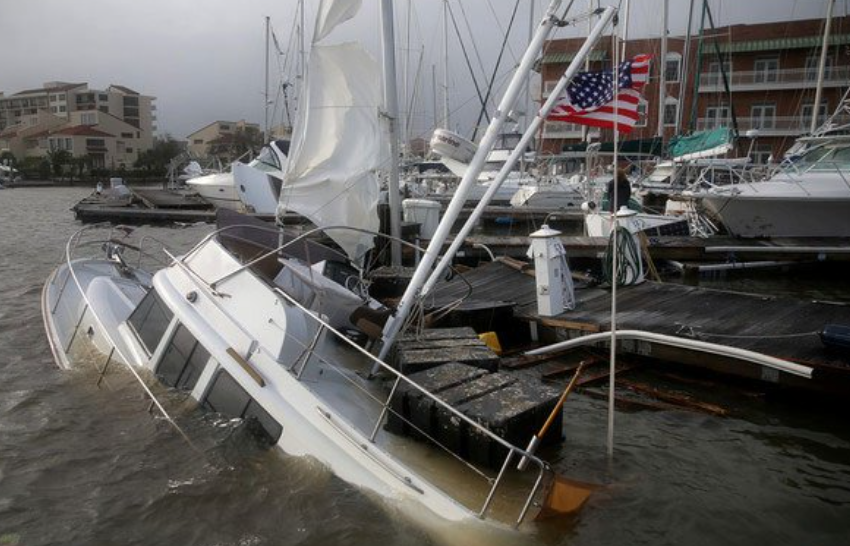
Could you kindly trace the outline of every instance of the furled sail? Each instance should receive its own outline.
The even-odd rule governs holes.
[[[306,89],[296,122],[291,153],[285,175],[278,208],[279,217],[286,210],[294,211],[308,218],[318,226],[346,226],[376,231],[379,227],[377,208],[379,193],[378,168],[386,165],[389,158],[389,138],[379,119],[379,110],[382,103],[379,64],[357,43],[347,43],[338,45],[314,45],[310,54]],[[373,246],[373,236],[357,231],[333,229],[326,233],[355,261]]]

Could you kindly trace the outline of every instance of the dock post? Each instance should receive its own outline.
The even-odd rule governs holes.
[[[534,260],[538,314],[542,316],[555,316],[560,314],[565,310],[574,308],[575,302],[574,291],[570,272],[566,260],[566,252],[558,237],[562,233],[543,225],[541,229],[529,235],[531,239],[531,253]]]

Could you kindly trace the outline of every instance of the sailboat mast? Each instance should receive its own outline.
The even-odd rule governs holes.
[[[679,107],[677,113],[675,132],[677,135],[681,131],[683,123],[683,119],[685,95],[687,82],[689,81],[690,67],[690,58],[692,35],[693,11],[696,0],[690,0],[688,11],[688,20],[685,40],[683,54],[683,65],[681,81],[679,87],[680,89],[678,98],[679,102]]]
[[[396,266],[401,266],[401,238],[399,180],[399,139],[397,123],[398,119],[398,99],[396,81],[395,43],[393,5],[392,0],[381,0],[382,46],[384,77],[383,86],[385,114],[387,120],[390,145],[390,158],[388,188],[388,194],[390,214],[390,235],[391,265]]]
[[[823,83],[825,72],[825,68],[828,49],[832,17],[835,0],[829,0],[825,24],[825,27],[819,64],[817,84],[815,98],[812,110],[812,118],[810,128],[810,133],[814,133],[818,126],[818,118],[819,106],[822,98],[823,90]]]
[[[445,241],[464,204],[470,189],[476,182],[486,160],[487,155],[494,145],[511,109],[515,103],[538,55],[558,19],[556,13],[560,6],[562,0],[551,0],[548,10],[533,39],[514,74],[496,111],[497,115],[493,117],[467,170],[444,214],[436,230],[422,259],[401,299],[395,315],[385,324],[379,356],[382,360],[386,357],[396,337],[406,322],[435,263]]]
[[[661,51],[660,58],[658,63],[659,69],[659,82],[658,113],[657,136],[663,139],[664,133],[664,116],[666,105],[666,60],[668,49],[668,20],[669,0],[663,0],[662,28]]]
[[[265,78],[264,101],[264,136],[265,142],[270,142],[269,127],[269,54],[270,22],[270,17],[266,15],[265,20]]]
[[[443,68],[443,127],[450,130],[450,121],[449,96],[448,92],[449,86],[449,53],[448,44],[449,46],[448,19],[449,15],[448,10],[448,0],[444,0],[443,7],[443,53],[444,57]]]

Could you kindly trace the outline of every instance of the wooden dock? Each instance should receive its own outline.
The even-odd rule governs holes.
[[[625,341],[620,344],[621,353],[664,362],[701,367],[720,373],[796,387],[838,393],[850,392],[850,355],[837,353],[827,349],[820,341],[819,331],[828,324],[850,325],[850,305],[797,300],[790,298],[737,293],[681,285],[646,281],[638,286],[622,287],[618,290],[617,315],[618,330],[641,330],[678,337],[694,339],[753,351],[815,368],[812,379],[790,375],[752,363],[705,353],[640,341]],[[542,317],[537,314],[533,271],[509,260],[493,262],[465,273],[463,280],[457,278],[439,285],[430,305],[437,308],[462,299],[455,312],[482,308],[512,306],[514,320],[532,325],[541,332],[541,336],[561,339],[610,330],[610,289],[597,287],[576,288],[576,309],[554,317]]]
[[[716,237],[706,239],[694,237],[649,237],[648,241],[651,258],[688,262],[734,262],[775,260],[780,261],[850,261],[850,238],[792,239],[775,239],[769,240]],[[497,256],[524,259],[530,243],[528,236],[507,236],[474,234],[467,237],[462,251],[468,256],[487,257],[484,246]],[[570,258],[593,259],[601,257],[608,245],[608,237],[562,236],[561,240]]]

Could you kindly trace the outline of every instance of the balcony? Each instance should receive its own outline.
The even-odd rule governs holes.
[[[788,89],[804,89],[816,87],[818,70],[814,68],[799,68],[770,71],[734,71],[726,76],[728,77],[731,91],[775,90]],[[834,66],[826,68],[824,76],[824,87],[844,87],[850,80],[850,67],[844,66]],[[699,80],[699,93],[705,93],[725,92],[722,74],[712,72],[701,74]]]
[[[755,129],[759,131],[759,136],[798,136],[810,132],[811,118],[798,116],[788,117],[761,118],[743,117],[737,118],[739,132],[742,136],[746,131]],[[722,126],[731,127],[731,120],[722,120],[714,118],[699,118],[697,122],[697,131],[711,130]],[[850,123],[850,115],[845,114],[837,116],[833,122],[838,125]],[[829,118],[826,116],[819,116],[818,125],[822,124]]]
[[[582,136],[582,125],[570,123],[553,121],[546,121],[544,125],[543,134],[543,138],[550,139],[580,139]],[[591,127],[587,127],[589,136],[596,139],[599,139],[599,130]]]

